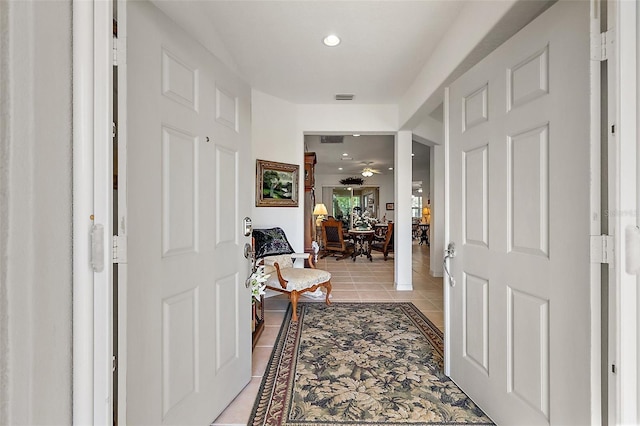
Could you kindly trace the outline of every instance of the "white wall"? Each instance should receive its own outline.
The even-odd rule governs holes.
[[[302,252],[304,248],[304,229],[303,222],[304,192],[304,146],[301,135],[297,127],[297,114],[296,105],[256,90],[252,90],[252,164],[247,166],[247,173],[251,173],[255,176],[256,159],[260,159],[285,163],[296,164],[300,165],[299,207],[255,207],[255,191],[252,216],[254,228],[278,226],[284,230],[291,244],[296,251]]]
[[[415,140],[428,145],[439,145],[443,143],[444,127],[443,123],[429,116],[425,116],[423,115],[422,120],[419,125],[412,129],[412,131]]]
[[[255,174],[255,159],[262,159],[288,163],[299,164],[302,178],[304,162],[304,132],[349,133],[349,132],[394,133],[397,129],[398,108],[393,105],[297,105],[253,89],[252,94],[252,137],[253,163],[250,170]],[[301,252],[304,247],[303,203],[304,189],[300,184],[299,199],[299,208],[275,207],[253,207],[253,227],[279,226],[284,229],[294,249]]]
[[[326,105],[298,105],[298,131],[314,133],[331,132],[340,134],[349,133],[385,133],[394,134],[398,129],[398,110],[397,105],[339,105],[330,104]]]
[[[71,315],[72,311],[71,238],[71,10],[71,1],[60,0],[55,2],[3,2],[0,8],[0,90],[2,97],[0,104],[0,414],[0,424],[71,424]]]

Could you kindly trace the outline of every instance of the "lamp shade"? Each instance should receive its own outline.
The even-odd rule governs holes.
[[[430,220],[431,212],[429,207],[427,206],[428,207],[423,207],[422,212],[422,219],[423,223],[430,224]]]
[[[313,211],[313,215],[327,215],[328,213],[326,206],[322,203],[317,203],[319,204],[316,204]]]

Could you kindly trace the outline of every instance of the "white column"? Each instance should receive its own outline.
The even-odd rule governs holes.
[[[398,131],[395,141],[395,162],[394,166],[395,176],[395,210],[394,231],[395,239],[394,250],[395,272],[395,290],[412,290],[412,253],[411,220],[412,160],[412,131]]]
[[[443,277],[443,271],[444,231],[444,171],[445,165],[444,146],[440,145],[435,145],[432,149],[430,173],[431,173],[431,217],[430,234],[430,275],[436,277]]]

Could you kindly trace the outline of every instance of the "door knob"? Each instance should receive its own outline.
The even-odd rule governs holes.
[[[450,273],[449,269],[447,265],[447,260],[450,259],[455,258],[456,255],[455,244],[456,243],[450,242],[444,252],[443,267],[444,270],[449,279],[451,287],[455,287],[455,280],[451,273]]]

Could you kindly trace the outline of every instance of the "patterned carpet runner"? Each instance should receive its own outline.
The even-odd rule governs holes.
[[[443,334],[412,303],[335,303],[329,307],[321,303],[298,303],[298,322],[291,322],[291,306],[286,315],[267,368],[248,425],[338,426],[409,425],[492,425],[491,420],[443,373]]]

